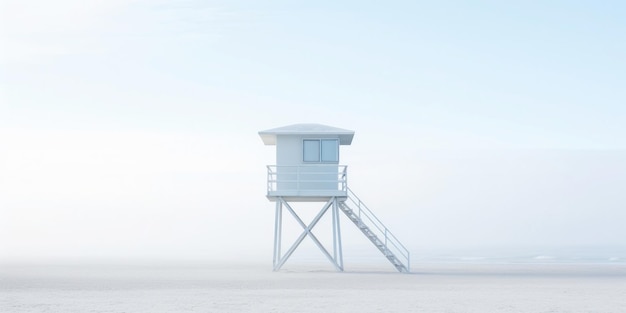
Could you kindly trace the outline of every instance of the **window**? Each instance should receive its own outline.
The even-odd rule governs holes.
[[[321,140],[321,161],[324,162],[338,162],[338,140],[333,139],[331,140],[330,140],[325,139]]]
[[[303,162],[338,162],[339,156],[339,141],[336,139],[304,139],[303,142]]]
[[[303,158],[304,162],[320,162],[320,141],[318,140],[304,140],[303,146],[304,148]]]

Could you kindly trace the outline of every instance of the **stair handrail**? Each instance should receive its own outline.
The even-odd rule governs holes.
[[[388,242],[392,244],[401,255],[406,259],[406,263],[407,271],[411,272],[410,271],[410,252],[400,241],[376,216],[361,200],[348,186],[347,188],[348,194],[348,198],[357,206],[358,210],[358,215],[361,220],[361,215],[362,215],[372,222],[372,223],[377,230],[384,235],[385,239],[385,247],[388,247]]]

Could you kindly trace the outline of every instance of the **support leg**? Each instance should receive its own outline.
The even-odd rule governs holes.
[[[336,225],[337,221],[336,209],[336,205],[335,201],[333,201],[332,210],[332,221],[333,241],[333,257],[337,262],[337,256],[338,252],[337,247],[337,229]]]
[[[281,248],[282,242],[281,244],[282,221],[282,201],[276,201],[275,225],[274,236],[274,248],[273,263],[274,271],[278,270],[276,267],[280,259],[281,253]]]
[[[342,246],[341,239],[340,222],[339,213],[338,202],[336,198],[334,198],[333,205],[333,238],[334,254],[335,260],[343,272],[343,265]]]

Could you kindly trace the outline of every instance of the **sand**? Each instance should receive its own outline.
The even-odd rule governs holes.
[[[352,268],[343,273],[334,272],[326,267],[309,265],[289,266],[279,272],[271,272],[268,265],[221,264],[99,265],[13,265],[2,264],[0,268],[0,312],[300,312],[554,312],[626,312],[626,265],[552,264],[415,264],[412,274],[395,273],[386,267]]]

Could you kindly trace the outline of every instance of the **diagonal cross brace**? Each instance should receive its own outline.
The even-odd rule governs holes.
[[[328,258],[338,271],[343,271],[343,266],[338,263],[336,259],[332,257],[317,238],[311,231],[314,226],[318,223],[321,218],[335,202],[334,198],[331,198],[323,207],[317,215],[308,226],[302,220],[295,212],[287,202],[280,198],[281,205],[284,205],[304,230],[300,236],[296,240],[289,250],[281,258],[278,254],[279,259],[274,267],[274,271],[279,270],[293,253],[304,239],[308,235],[323,253]]]

